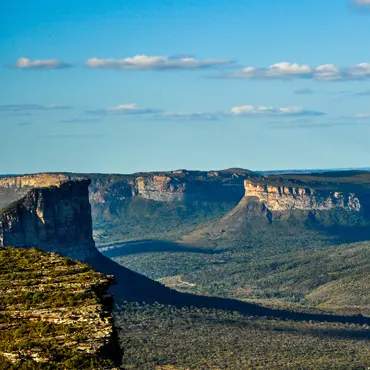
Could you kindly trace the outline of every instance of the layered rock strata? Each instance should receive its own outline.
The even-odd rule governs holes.
[[[354,193],[345,194],[341,192],[336,192],[298,187],[276,186],[256,183],[246,180],[244,184],[245,186],[245,197],[250,198],[255,198],[266,206],[271,211],[285,212],[294,210],[313,211],[325,211],[335,209],[342,209],[348,211],[359,212],[363,209],[359,199]]]
[[[55,252],[82,261],[96,256],[97,252],[92,235],[92,222],[88,191],[90,180],[78,180],[58,183],[57,185],[46,188],[33,188],[22,198],[0,211],[0,245],[22,247],[37,247],[46,251]]]

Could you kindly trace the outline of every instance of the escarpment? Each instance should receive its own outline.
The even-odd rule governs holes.
[[[245,197],[250,198],[254,197],[260,202],[264,204],[270,211],[287,212],[295,210],[310,211],[325,211],[335,209],[340,209],[348,211],[359,212],[363,209],[358,197],[353,193],[346,194],[338,191],[321,190],[299,187],[280,185],[272,185],[261,183],[257,183],[246,180],[244,184],[245,186]]]
[[[53,186],[58,186],[62,183],[66,181],[70,180],[70,177],[64,174],[54,174],[40,173],[42,174],[37,174],[17,176],[12,176],[0,178],[0,209],[21,198],[27,194],[29,190],[36,188],[46,187]]]
[[[130,175],[109,175],[91,174],[87,175],[92,179],[92,185],[90,189],[92,206],[100,204],[105,204],[116,201],[131,200],[137,197],[144,199],[162,202],[189,202],[203,200],[232,201],[239,201],[243,194],[243,181],[248,178],[257,176],[253,172],[239,169],[232,169],[220,171],[195,171],[179,170],[168,172],[141,173]]]
[[[96,256],[97,252],[92,235],[92,228],[91,209],[88,194],[88,188],[91,180],[77,180],[64,182],[48,187],[30,189],[24,197],[11,204],[0,212],[0,245],[22,247],[37,247],[46,251],[54,252],[82,261]]]

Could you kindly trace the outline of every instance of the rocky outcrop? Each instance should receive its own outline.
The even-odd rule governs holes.
[[[53,186],[58,186],[62,183],[66,181],[70,180],[70,177],[64,174],[51,174],[43,173],[39,174],[16,176],[12,176],[0,178],[0,209],[21,198],[27,194],[30,189],[37,188]]]
[[[271,211],[286,212],[295,210],[312,211],[325,211],[338,208],[348,211],[359,212],[363,209],[358,197],[353,193],[346,194],[341,192],[337,192],[299,187],[295,187],[274,185],[270,185],[262,183],[257,183],[246,180],[244,184],[245,186],[245,197],[250,198],[254,197]]]
[[[104,275],[95,271],[88,265],[62,257],[58,254],[43,252],[39,250],[7,247],[0,249],[0,284],[1,288],[0,305],[2,339],[0,345],[0,362],[4,368],[40,368],[111,369],[116,368],[114,362],[120,362],[120,353],[112,319],[113,299],[107,293],[108,288],[114,283],[113,277]]]
[[[92,235],[92,226],[91,209],[88,194],[88,188],[91,180],[76,180],[74,181],[61,182],[56,185],[45,188],[36,188],[29,190],[24,197],[0,211],[0,245],[22,247],[37,247],[46,251],[55,252],[82,261],[94,257],[97,253]]]
[[[178,170],[169,172],[142,173],[131,175],[100,175],[91,174],[87,175],[92,179],[91,193],[90,197],[93,209],[96,206],[103,204],[108,204],[113,202],[130,200],[136,197],[162,202],[188,202],[205,200],[226,201],[239,201],[243,195],[243,181],[248,178],[256,176],[253,172],[239,169],[231,169],[223,171],[208,171],[210,172]]]

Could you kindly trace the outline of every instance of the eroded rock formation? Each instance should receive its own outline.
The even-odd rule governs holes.
[[[92,228],[91,209],[89,201],[88,190],[91,180],[76,180],[74,181],[59,182],[55,185],[45,188],[36,188],[29,190],[24,197],[11,204],[0,212],[0,245],[22,247],[37,247],[46,251],[55,252],[82,261],[94,257],[97,253],[92,235]]]
[[[359,198],[353,193],[345,194],[341,192],[337,192],[299,187],[279,186],[270,185],[261,183],[257,183],[246,180],[244,184],[245,186],[245,197],[253,197],[263,204],[271,211],[275,211],[284,212],[296,210],[311,211],[322,211],[331,210],[337,208],[349,211],[360,212],[362,208]]]

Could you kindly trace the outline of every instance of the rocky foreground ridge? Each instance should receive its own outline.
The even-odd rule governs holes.
[[[114,369],[115,365],[112,359],[119,358],[120,351],[117,345],[111,314],[113,301],[105,292],[113,282],[113,278],[96,272],[89,266],[58,255],[37,250],[8,247],[0,247],[0,329],[1,333],[0,350],[0,367],[6,369],[34,369],[38,368],[69,369],[84,369],[88,368],[105,369]]]

